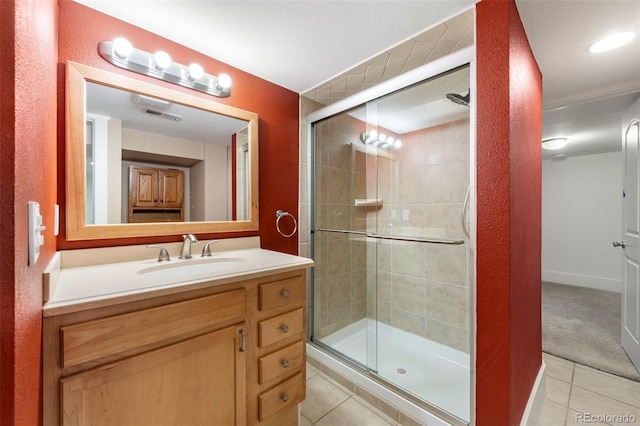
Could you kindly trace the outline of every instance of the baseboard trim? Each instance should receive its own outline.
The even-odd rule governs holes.
[[[538,424],[538,420],[546,394],[546,365],[543,361],[531,391],[529,399],[522,417],[520,425],[523,426],[535,426]]]
[[[618,279],[576,274],[567,273],[555,271],[543,270],[542,273],[542,280],[555,283],[582,287],[609,291],[621,293],[622,287],[622,281]]]

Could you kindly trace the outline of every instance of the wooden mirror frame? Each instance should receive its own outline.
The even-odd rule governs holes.
[[[258,114],[250,112],[192,95],[73,62],[67,60],[66,69],[66,193],[66,240],[72,241],[189,234],[204,234],[245,231],[255,231],[259,229],[258,204]],[[249,220],[227,221],[173,222],[90,225],[86,223],[85,128],[86,81],[143,94],[207,111],[243,120],[248,121],[249,165],[248,170],[249,180],[248,208]]]

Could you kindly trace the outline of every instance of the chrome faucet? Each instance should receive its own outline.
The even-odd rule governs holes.
[[[182,235],[183,241],[183,242],[180,253],[179,259],[188,259],[192,258],[191,251],[191,244],[192,242],[196,242],[198,241],[196,237],[192,234],[188,234],[186,235]]]

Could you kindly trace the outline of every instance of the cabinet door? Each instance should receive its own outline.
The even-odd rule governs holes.
[[[201,425],[244,425],[246,421],[245,352],[241,351],[244,324],[230,327],[156,350],[70,376],[61,380],[62,425],[116,425],[120,426]]]
[[[160,207],[173,208],[183,208],[184,190],[184,174],[182,171],[172,170],[161,170],[159,173],[160,186],[159,203]]]
[[[156,169],[150,168],[146,168],[132,167],[130,170],[130,205],[134,207],[156,207],[158,203],[158,174]]]

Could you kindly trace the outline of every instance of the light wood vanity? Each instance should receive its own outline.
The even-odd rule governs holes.
[[[44,310],[43,413],[44,426],[98,424],[148,426],[165,425],[298,425],[298,403],[305,399],[306,269],[312,261],[296,267],[274,268],[270,271],[195,283],[170,291],[148,292],[142,297],[122,303],[101,303],[99,307]]]

